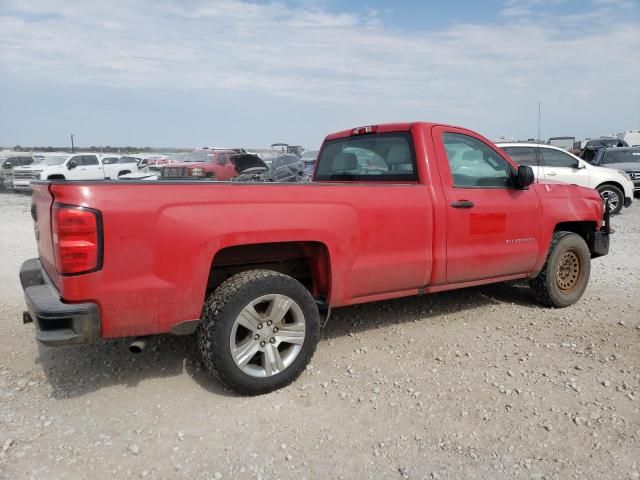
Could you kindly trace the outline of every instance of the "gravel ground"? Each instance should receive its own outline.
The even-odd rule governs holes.
[[[0,395],[0,479],[183,478],[187,479],[410,478],[585,478],[638,479],[640,470],[640,256],[640,201],[614,219],[615,234],[610,255],[594,261],[591,282],[582,301],[562,311],[542,308],[533,303],[523,284],[499,285],[336,310],[310,367],[292,387],[264,396],[245,399],[225,390],[202,370],[195,344],[190,336],[154,338],[140,356],[128,353],[126,340],[58,349],[37,346],[32,325],[21,325],[23,302],[17,276],[21,261],[36,255],[27,195],[0,194]]]

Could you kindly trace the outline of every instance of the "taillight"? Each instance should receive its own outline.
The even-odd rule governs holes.
[[[64,275],[87,273],[100,269],[102,262],[102,229],[100,213],[96,210],[77,206],[54,204],[52,215],[52,223],[53,243],[56,265],[58,272]]]

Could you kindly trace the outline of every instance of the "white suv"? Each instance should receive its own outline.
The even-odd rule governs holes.
[[[606,168],[594,166],[566,151],[560,148],[549,145],[530,143],[497,143],[496,145],[503,150],[519,165],[530,165],[533,169],[537,180],[554,180],[596,189],[604,199],[608,201],[612,213],[619,213],[623,206],[629,207],[633,200],[633,183],[623,172]]]

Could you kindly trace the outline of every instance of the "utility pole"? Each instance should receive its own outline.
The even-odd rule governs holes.
[[[71,153],[74,153],[74,134],[70,134],[71,144]]]

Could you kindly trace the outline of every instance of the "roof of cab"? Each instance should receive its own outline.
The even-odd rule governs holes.
[[[401,132],[408,131],[417,126],[421,126],[429,128],[436,126],[451,126],[437,123],[416,121],[418,122],[404,122],[394,123],[376,124],[362,125],[330,134],[326,136],[325,141],[341,138],[349,137],[355,129],[369,126],[373,127],[377,127],[376,133]],[[458,127],[452,126],[456,128],[461,128],[463,127]]]

